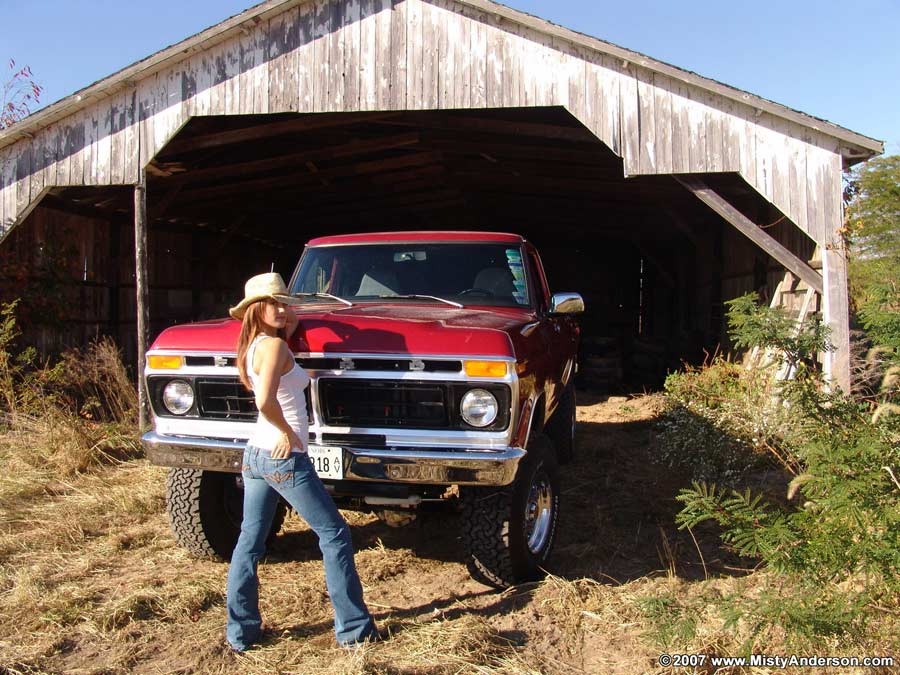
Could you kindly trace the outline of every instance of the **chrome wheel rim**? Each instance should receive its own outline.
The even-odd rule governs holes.
[[[545,471],[540,471],[535,477],[531,485],[526,503],[525,522],[525,532],[529,551],[533,554],[539,554],[545,547],[550,537],[553,520],[553,490],[548,476]]]

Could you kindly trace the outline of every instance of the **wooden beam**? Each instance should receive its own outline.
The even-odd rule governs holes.
[[[765,232],[706,184],[702,179],[695,176],[673,176],[676,180],[703,202],[787,269],[821,294],[825,288],[822,276],[806,263]]]
[[[346,126],[361,122],[372,122],[398,115],[400,113],[364,113],[345,113],[329,115],[303,115],[292,119],[264,124],[259,124],[235,130],[214,132],[196,136],[186,136],[174,139],[160,151],[165,154],[192,151],[200,149],[219,147],[317,129]]]
[[[498,119],[493,119],[443,114],[429,111],[427,114],[411,114],[401,117],[373,120],[376,124],[383,125],[409,126],[425,129],[452,130],[470,132],[484,132],[494,134],[543,138],[586,143],[605,147],[593,133],[581,126],[569,126]]]
[[[135,269],[137,316],[137,373],[139,410],[138,415],[139,429],[142,433],[148,426],[148,398],[144,378],[149,321],[149,312],[148,261],[146,172],[141,168],[139,183],[134,186],[134,223]]]
[[[223,178],[231,176],[249,176],[254,173],[262,173],[285,167],[294,167],[312,161],[349,157],[414,145],[419,143],[419,133],[411,132],[393,136],[357,141],[277,156],[264,159],[220,164],[204,168],[188,169],[178,175],[178,179],[191,183]]]

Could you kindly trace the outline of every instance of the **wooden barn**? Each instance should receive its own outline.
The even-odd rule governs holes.
[[[649,383],[678,361],[697,359],[724,341],[723,301],[754,289],[770,302],[821,313],[838,348],[825,356],[826,371],[845,389],[850,383],[846,260],[840,237],[842,170],[883,151],[881,142],[712,80],[486,0],[269,0],[120,71],[0,132],[0,291],[4,300],[18,297],[29,338],[48,352],[105,333],[116,337],[133,363],[139,363],[146,340],[173,323],[219,316],[239,294],[246,276],[273,268],[288,277],[306,239],[328,233],[408,229],[479,229],[521,232],[542,250],[553,290],[578,290],[585,297],[585,362],[589,372]]]

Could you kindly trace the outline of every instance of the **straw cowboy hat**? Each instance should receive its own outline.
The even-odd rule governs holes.
[[[236,306],[229,309],[229,313],[233,318],[241,320],[248,306],[255,302],[266,299],[270,299],[290,305],[300,304],[300,300],[290,295],[280,274],[276,273],[264,273],[252,277],[245,283],[245,296]]]

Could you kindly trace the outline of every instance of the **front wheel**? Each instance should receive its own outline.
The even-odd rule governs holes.
[[[236,474],[187,469],[173,468],[169,470],[166,484],[166,502],[171,527],[177,541],[192,554],[199,557],[229,560],[239,537],[243,513],[243,489],[240,475]],[[280,529],[286,514],[285,506],[280,502],[269,535],[270,542]]]
[[[530,442],[526,456],[521,461],[513,485],[502,488],[470,488],[463,493],[463,539],[466,549],[470,574],[478,581],[502,589],[514,584],[541,578],[555,539],[558,522],[560,493],[557,462],[552,445],[546,435],[538,434]]]

